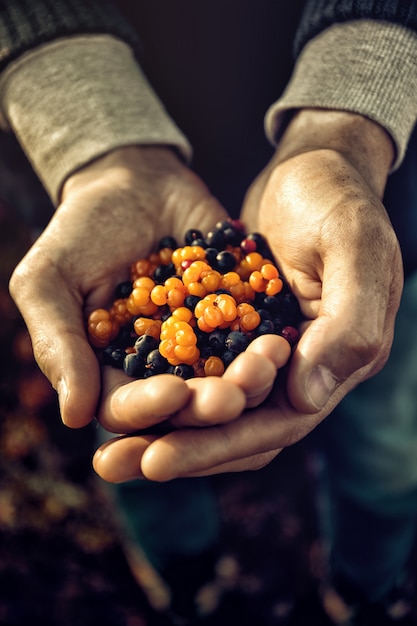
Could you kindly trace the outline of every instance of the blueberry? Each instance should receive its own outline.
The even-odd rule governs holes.
[[[173,374],[182,378],[186,380],[194,377],[195,375],[194,369],[191,365],[185,364],[180,364],[174,367],[174,369]]]
[[[248,234],[246,238],[255,242],[258,249],[258,246],[263,247],[266,243],[266,241],[264,237],[261,233],[255,232],[253,232]]]
[[[300,309],[299,304],[297,300],[293,294],[288,292],[281,295],[280,302],[280,309],[282,313],[286,315],[289,319],[296,320],[300,319],[301,317]]]
[[[258,308],[257,311],[261,318],[261,320],[273,320],[273,316],[272,312],[262,308]]]
[[[130,294],[132,290],[132,283],[129,281],[124,281],[117,286],[115,292],[115,299],[122,299],[127,298]]]
[[[147,355],[153,350],[157,348],[159,341],[150,335],[141,335],[136,341],[134,345],[135,351],[144,359],[146,359]]]
[[[207,248],[206,249],[206,261],[213,269],[217,269],[215,268],[216,262],[216,258],[219,253],[219,251],[217,248],[209,247]]]
[[[213,292],[217,295],[221,295],[224,294],[228,295],[232,295],[230,291],[231,290],[223,289],[218,289]]]
[[[175,238],[171,236],[164,236],[164,237],[160,239],[158,246],[159,251],[160,250],[166,248],[168,248],[174,250],[178,248],[178,246],[177,242]]]
[[[223,230],[224,233],[226,244],[235,247],[239,245],[243,238],[243,237],[242,233],[238,232],[229,225],[229,227]]]
[[[220,330],[215,330],[208,334],[208,344],[214,352],[215,354],[219,354],[224,351],[225,345],[226,333]]]
[[[278,334],[280,334],[282,329],[287,325],[287,318],[283,316],[278,314],[276,315],[275,315],[273,319],[274,327],[274,332]]]
[[[166,358],[162,356],[157,348],[148,353],[146,360],[146,369],[151,371],[155,374],[160,373],[164,373],[167,369],[169,364]]]
[[[275,296],[267,296],[263,298],[263,300],[262,304],[265,309],[273,314],[275,314],[279,312],[281,308],[280,300]]]
[[[197,238],[193,240],[192,240],[190,244],[192,246],[198,246],[204,248],[208,247],[207,246],[206,240],[203,238]]]
[[[236,265],[236,259],[234,255],[229,251],[226,250],[219,252],[216,258],[216,263],[218,271],[224,274],[230,271],[233,271]]]
[[[216,355],[216,352],[214,348],[208,344],[207,344],[200,346],[200,355],[202,359],[207,359],[212,356]]]
[[[132,333],[133,329],[129,325],[121,328],[115,340],[114,339],[114,344],[121,348],[125,348],[131,346],[133,341],[132,337]]]
[[[194,312],[195,307],[197,304],[201,299],[199,296],[188,295],[184,300],[184,306]]]
[[[196,245],[192,243],[195,240],[200,239],[204,239],[201,231],[197,229],[190,229],[185,232],[184,240],[186,245]]]
[[[103,351],[103,365],[110,365],[115,368],[121,369],[123,366],[124,359],[126,355],[124,349],[118,346],[112,345],[108,345]]]
[[[248,336],[244,333],[239,331],[231,331],[226,337],[225,341],[225,345],[226,349],[236,353],[242,352],[246,349],[249,344],[249,340]]]
[[[255,331],[257,336],[267,334],[274,334],[275,332],[275,326],[273,321],[269,319],[264,319],[266,320],[262,320],[258,326]]]
[[[221,250],[225,247],[226,242],[226,238],[223,230],[216,230],[211,231],[207,234],[206,241],[207,247],[214,247]]]
[[[174,275],[176,270],[175,266],[172,262],[167,265],[159,265],[155,270],[152,276],[155,282],[159,283],[163,283],[167,279]]]
[[[130,353],[125,356],[123,363],[123,371],[129,376],[136,378],[142,378],[144,374],[145,370],[145,361],[144,357],[137,353]]]
[[[226,219],[227,220],[222,220],[217,222],[215,226],[215,229],[219,231],[223,231],[233,226],[230,220]]]

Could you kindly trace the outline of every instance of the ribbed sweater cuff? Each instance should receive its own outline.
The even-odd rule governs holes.
[[[282,97],[270,107],[265,118],[266,135],[275,144],[290,111],[302,108],[319,108],[350,111],[361,114],[380,124],[392,137],[396,150],[396,156],[392,170],[396,169],[403,160],[409,138],[417,118],[417,33],[396,24],[371,20],[358,20],[332,26],[310,41],[301,53],[290,81]]]
[[[3,126],[9,124],[15,133],[34,168],[55,204],[59,202],[60,191],[64,182],[69,175],[90,161],[117,147],[135,144],[164,144],[176,147],[186,160],[191,157],[191,148],[187,140],[171,119],[150,86],[137,63],[129,46],[114,37],[105,35],[64,38],[39,47],[8,66],[0,78],[1,109],[3,116]]]

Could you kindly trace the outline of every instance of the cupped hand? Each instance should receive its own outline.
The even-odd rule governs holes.
[[[105,479],[118,481],[139,476],[161,481],[179,477],[260,468],[276,456],[282,448],[297,442],[325,418],[349,391],[382,368],[388,357],[393,338],[395,316],[399,305],[403,280],[401,256],[397,239],[381,201],[393,151],[389,137],[375,123],[355,115],[307,110],[296,116],[288,128],[272,161],[255,181],[247,195],[242,217],[250,231],[258,230],[266,235],[279,266],[297,297],[306,319],[299,342],[292,356],[286,376],[264,377],[266,395],[252,393],[250,367],[252,357],[250,348],[239,359],[240,369],[232,375],[233,383],[244,392],[246,408],[241,415],[231,415],[221,424],[212,413],[210,428],[198,427],[183,410],[180,419],[181,428],[161,435],[141,435],[118,439],[103,446],[95,456],[95,468]],[[260,350],[260,371],[268,371],[267,360],[274,361],[264,344]],[[207,382],[192,390],[194,407],[198,406]],[[135,408],[126,403],[125,410],[134,414]],[[124,463],[114,470],[123,455]],[[231,375],[227,369],[224,379]]]
[[[393,339],[395,318],[399,305],[403,283],[402,258],[397,238],[381,200],[393,154],[390,139],[382,128],[360,116],[348,113],[307,110],[295,117],[274,158],[249,191],[242,217],[251,228],[269,234],[269,242],[278,264],[298,300],[307,322],[292,359],[288,374],[287,391],[290,402],[300,412],[313,413],[323,408],[338,388],[350,389],[380,370],[388,358]]]
[[[25,320],[32,340],[35,357],[40,367],[58,392],[62,419],[69,427],[80,427],[87,424],[95,415],[100,393],[100,371],[96,357],[86,338],[85,317],[94,308],[110,305],[115,286],[126,278],[130,264],[153,250],[161,236],[171,235],[181,241],[186,229],[198,226],[202,231],[209,230],[217,221],[226,218],[226,213],[199,178],[192,173],[169,148],[156,146],[142,147],[133,146],[114,150],[72,175],[64,185],[61,202],[48,226],[17,267],[10,281],[10,291]],[[178,381],[174,385],[185,389],[185,383]]]
[[[110,431],[130,434],[111,439],[101,446],[96,453],[93,462],[96,472],[104,479],[110,482],[121,482],[135,478],[146,478],[159,481],[168,480],[177,476],[215,473],[225,470],[223,466],[233,452],[238,454],[238,463],[234,465],[234,470],[257,466],[261,459],[240,459],[243,444],[249,451],[248,456],[252,455],[254,449],[251,439],[255,433],[239,426],[251,414],[250,409],[259,406],[269,395],[281,370],[287,363],[292,349],[285,339],[276,335],[265,335],[257,338],[231,363],[222,377],[208,377],[196,378],[185,381],[186,391],[181,387],[177,378],[169,374],[133,381],[127,385],[121,372],[106,368],[103,380],[103,395],[105,399],[101,405],[98,419]],[[272,455],[262,455],[262,464],[271,459]],[[251,428],[258,429],[256,415]]]

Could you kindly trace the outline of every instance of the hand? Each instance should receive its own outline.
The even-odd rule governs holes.
[[[15,270],[10,283],[11,293],[25,320],[32,340],[35,357],[40,367],[58,392],[62,419],[69,427],[81,427],[88,423],[95,414],[100,392],[100,371],[96,357],[87,340],[85,330],[85,316],[93,309],[110,304],[115,286],[126,278],[130,264],[150,252],[162,235],[172,235],[181,241],[187,228],[199,226],[204,232],[227,214],[200,180],[167,147],[149,146],[117,149],[88,165],[71,176],[64,185],[61,203],[48,226]],[[178,387],[186,391],[184,382],[171,380],[167,390],[173,385],[178,398],[182,397]]]
[[[348,391],[380,369],[388,357],[393,337],[394,321],[400,298],[403,278],[399,246],[381,200],[388,170],[392,159],[392,146],[384,131],[372,122],[351,114],[303,110],[291,122],[272,161],[254,183],[247,196],[242,217],[250,230],[259,230],[266,234],[279,265],[293,289],[308,320],[291,361],[286,379],[264,376],[264,389],[273,389],[267,398],[252,388],[251,349],[239,357],[239,368],[224,375],[244,392],[246,411],[219,424],[214,410],[204,421],[216,425],[209,428],[197,428],[188,414],[182,413],[182,428],[160,437],[134,436],[107,443],[95,456],[95,468],[104,478],[117,481],[142,476],[155,480],[167,480],[177,477],[259,468],[269,462],[283,448],[301,439],[329,414]],[[124,415],[134,414],[134,386],[122,394],[116,387],[110,397],[122,403]],[[280,367],[276,360],[277,349],[269,351],[265,343],[260,349],[258,371],[270,371],[266,363]],[[203,380],[193,392],[194,407],[198,406],[208,383]]]

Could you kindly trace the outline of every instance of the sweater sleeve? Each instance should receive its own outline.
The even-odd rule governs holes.
[[[109,34],[124,41],[131,46],[134,51],[139,51],[140,45],[137,33],[112,0],[0,0],[0,72],[11,62],[38,46],[62,38],[83,34]]]
[[[307,108],[319,108],[350,111],[366,116],[384,127],[392,137],[396,150],[396,157],[392,170],[396,169],[403,160],[409,138],[417,118],[417,35],[415,31],[399,24],[380,20],[358,19],[334,24],[306,42],[298,58],[291,78],[281,98],[270,107],[265,118],[266,134],[272,143],[276,143],[288,117],[294,109]]]
[[[1,106],[5,123],[10,125],[54,203],[58,203],[62,184],[69,175],[93,159],[117,147],[136,144],[163,144],[175,147],[186,160],[191,157],[191,148],[186,138],[168,115],[163,105],[150,86],[134,58],[130,47],[119,40],[107,35],[63,38],[41,46],[9,65],[0,78]]]
[[[386,0],[382,1],[368,0],[324,0],[307,0],[304,7],[303,14],[298,27],[294,45],[295,54],[298,55],[308,41],[330,26],[354,20],[370,19],[389,22],[417,31],[417,0]]]

